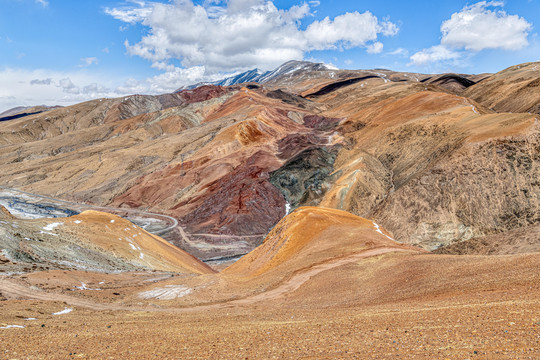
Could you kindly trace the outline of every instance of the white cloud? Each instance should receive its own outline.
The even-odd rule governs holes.
[[[426,49],[416,53],[410,57],[413,64],[418,65],[422,65],[433,62],[438,62],[452,60],[456,60],[460,58],[460,53],[450,50],[442,45],[437,45],[430,48]]]
[[[444,21],[441,27],[442,37],[441,44],[454,48],[463,48],[467,50],[478,51],[490,49],[518,50],[527,46],[528,42],[527,37],[533,26],[523,18],[516,15],[509,15],[503,10],[491,10],[490,8],[497,7],[501,7],[505,4],[501,2],[489,2],[483,1],[463,8],[460,12],[452,14],[449,20]]]
[[[111,92],[111,90],[104,86],[100,84],[96,83],[91,83],[91,84],[84,86],[81,92],[86,95],[87,95],[91,98],[95,98],[99,97],[104,94],[107,94]]]
[[[371,54],[377,54],[382,52],[383,50],[383,44],[380,42],[376,42],[367,46],[367,52]]]
[[[40,4],[44,7],[48,7],[49,3],[47,0],[34,0],[37,1],[35,2]]]
[[[152,61],[154,67],[164,69],[168,67],[171,60],[178,59],[186,70],[203,65],[206,76],[222,72],[231,72],[258,67],[262,69],[271,69],[288,60],[303,58],[305,53],[312,50],[345,49],[356,47],[362,47],[376,50],[381,47],[378,40],[379,36],[394,36],[398,31],[397,26],[386,20],[380,21],[370,12],[359,13],[353,12],[313,22],[303,31],[300,26],[300,21],[311,14],[310,6],[317,6],[318,2],[305,3],[286,9],[278,9],[272,1],[254,0],[205,1],[202,5],[196,5],[190,0],[176,0],[169,3],[150,3],[141,1],[136,4],[126,5],[120,8],[106,9],[106,13],[128,24],[140,23],[148,28],[148,33],[137,43],[125,43],[128,53]],[[169,76],[174,77],[179,73],[174,70]]]
[[[176,67],[164,73],[148,79],[146,81],[150,93],[165,93],[173,91],[184,85],[192,84],[200,82],[204,80],[211,80],[205,76],[205,69],[201,66],[197,66],[185,69]]]
[[[137,80],[133,78],[131,78],[127,80],[122,85],[118,86],[115,90],[118,94],[122,95],[127,94],[139,94],[144,93],[147,91],[147,87],[143,84]]]
[[[120,8],[112,8],[114,9],[106,8],[105,13],[121,21],[126,23],[133,24],[143,21],[152,11],[152,4],[147,5],[144,1],[136,2],[139,7],[127,6]]]
[[[348,48],[365,46],[368,41],[375,41],[380,33],[391,35],[395,29],[391,26],[379,23],[378,19],[369,12],[363,13],[353,12],[338,16],[333,20],[327,17],[321,21],[316,21],[309,25],[304,34],[307,42],[305,48],[307,50],[319,50],[334,49],[339,47]]]
[[[100,97],[116,97],[124,95],[109,88],[114,88],[114,81],[109,78],[103,78],[80,71],[70,72],[61,72],[42,69],[35,70],[31,70],[7,68],[8,69],[0,69],[0,82],[2,85],[0,88],[0,112],[17,106],[46,105],[69,105]]]
[[[34,79],[30,81],[30,84],[33,85],[51,85],[53,82],[54,81],[50,78],[46,78],[48,79]]]
[[[487,49],[518,50],[529,45],[527,38],[532,28],[532,24],[517,15],[509,15],[504,10],[496,9],[504,6],[504,2],[496,1],[482,1],[465,7],[459,12],[452,14],[450,18],[442,23],[441,28],[442,37],[441,44],[420,51],[412,55],[410,64],[419,65],[424,65],[428,63],[452,60],[456,61],[466,55],[466,51],[477,52]]]
[[[402,56],[406,57],[409,55],[409,51],[407,49],[403,48],[399,48],[395,50],[388,53],[387,54],[387,55],[396,56]]]
[[[56,86],[61,88],[64,93],[72,94],[76,94],[74,95],[80,94],[80,88],[74,84],[70,78],[65,78],[60,80]]]
[[[95,57],[88,57],[86,58],[82,58],[80,59],[81,63],[79,66],[80,67],[88,67],[94,64],[98,65],[98,59]]]

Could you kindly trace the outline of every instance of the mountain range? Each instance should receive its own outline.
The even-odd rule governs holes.
[[[417,356],[421,358],[536,357],[539,300],[540,228],[540,62],[520,64],[493,74],[423,74],[386,70],[339,70],[323,64],[290,61],[271,72],[251,71],[211,84],[201,84],[169,94],[128,96],[114,99],[98,99],[62,108],[18,109],[4,114],[0,127],[0,291],[2,341],[25,356],[48,357],[78,353],[83,357],[168,357],[197,358],[227,357],[270,358],[278,351],[281,358],[339,358]],[[47,350],[28,340],[38,335],[52,345]],[[74,334],[87,334],[65,347],[63,340]]]

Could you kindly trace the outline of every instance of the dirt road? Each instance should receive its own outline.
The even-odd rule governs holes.
[[[110,310],[163,312],[164,311],[183,312],[214,309],[223,307],[240,306],[250,305],[258,302],[272,300],[283,296],[296,290],[314,276],[322,272],[363,259],[381,255],[392,252],[411,252],[411,250],[396,248],[377,248],[358,253],[345,257],[330,260],[326,262],[304,269],[298,271],[287,280],[276,287],[267,291],[240,299],[222,302],[215,304],[203,305],[180,308],[172,308],[168,309],[151,307],[138,307],[113,304],[98,303],[83,299],[67,295],[37,290],[11,280],[4,278],[0,278],[0,292],[9,298],[22,298],[49,301],[61,301],[73,306],[82,307],[98,311]]]

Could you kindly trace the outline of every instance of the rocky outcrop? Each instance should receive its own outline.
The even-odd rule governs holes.
[[[461,255],[506,255],[517,254],[536,253],[540,252],[540,226],[537,224],[532,226],[527,226],[504,232],[498,234],[475,237],[469,240],[453,243],[439,248],[433,252],[438,254]]]
[[[395,191],[374,215],[394,233],[397,239],[419,245],[431,250],[456,242],[466,241],[479,236],[500,233],[537,224],[540,218],[540,185],[537,180],[540,175],[540,140],[538,129],[532,130],[528,136],[493,139],[465,146]]]
[[[336,152],[328,149],[313,147],[301,152],[288,161],[279,169],[271,173],[270,177],[270,181],[275,187],[281,191],[290,207],[294,209],[299,206],[318,205],[321,199],[330,186],[327,179],[333,170],[333,165],[336,156]]]

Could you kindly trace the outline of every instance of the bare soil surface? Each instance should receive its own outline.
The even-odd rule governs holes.
[[[179,359],[266,359],[279,358],[302,359],[393,359],[397,358],[442,359],[535,359],[539,357],[540,305],[540,284],[537,271],[540,258],[538,254],[503,257],[461,257],[425,254],[389,253],[383,255],[377,250],[315,267],[297,275],[273,290],[245,299],[206,306],[180,309],[170,306],[170,302],[155,300],[152,305],[141,307],[122,305],[122,301],[112,304],[82,297],[42,294],[12,280],[0,282],[1,291],[40,299],[0,301],[1,315],[0,326],[17,325],[25,327],[0,329],[2,336],[2,359],[48,359],[67,358],[102,359],[149,358]],[[394,271],[401,285],[388,289],[388,281],[395,278],[390,270]],[[414,278],[402,276],[412,267],[419,269]],[[460,268],[453,283],[447,281],[453,276],[443,270],[449,267],[450,272]],[[148,287],[139,285],[127,291],[138,292]],[[492,281],[477,281],[487,274]],[[67,309],[73,311],[60,315],[52,315]],[[382,287],[383,293],[373,297]]]
[[[55,359],[62,358],[104,359],[149,358],[172,359],[336,359],[454,358],[471,359],[536,359],[539,355],[540,305],[540,253],[489,256],[481,255],[438,255],[394,241],[386,230],[374,222],[339,210],[315,207],[299,208],[282,220],[257,249],[219,273],[181,273],[150,271],[120,272],[94,272],[82,270],[57,270],[37,271],[0,277],[0,331],[2,342],[0,359]]]

